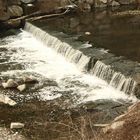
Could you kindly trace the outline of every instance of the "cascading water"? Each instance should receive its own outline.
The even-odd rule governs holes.
[[[47,33],[39,28],[35,26],[30,23],[27,22],[24,29],[29,32],[33,34],[36,38],[38,38],[46,45],[52,48],[53,48],[59,53],[64,56],[71,62],[72,62],[76,63],[79,67],[81,69],[86,69],[87,66],[90,59],[89,57],[88,57],[78,50],[73,49],[70,45],[66,43],[61,41],[55,37],[51,36]]]
[[[82,72],[72,63],[66,61],[65,58],[57,53],[61,49],[62,53],[73,61],[78,63],[77,64],[84,69],[88,62],[88,57],[84,56],[78,50],[76,53],[67,45],[68,48],[62,49],[58,47],[65,43],[60,43],[60,41],[56,39],[55,40],[58,44],[54,44],[49,40],[54,40],[48,35],[47,40],[43,39],[54,47],[59,48],[58,51],[57,52],[46,45],[44,45],[39,41],[34,38],[32,34],[25,32],[27,31],[22,31],[21,33],[15,36],[12,36],[5,39],[4,40],[7,44],[1,46],[0,48],[4,50],[4,48],[7,49],[3,52],[3,58],[7,58],[6,62],[9,64],[9,70],[1,70],[1,77],[6,75],[10,76],[14,74],[17,77],[23,73],[29,72],[32,73],[36,73],[40,77],[44,77],[40,80],[48,78],[55,80],[58,84],[58,87],[53,87],[45,86],[39,89],[38,93],[41,100],[48,100],[60,97],[67,93],[70,97],[75,97],[75,103],[79,103],[89,101],[94,101],[100,99],[105,99],[120,100],[118,99],[129,101],[131,100],[134,101],[138,100],[135,97],[127,95],[120,91],[115,90],[114,88],[109,85],[104,81],[94,76],[89,75]],[[0,62],[1,66],[4,62]],[[20,94],[16,94],[16,96],[20,96]],[[37,35],[37,32],[34,28],[34,30]]]
[[[127,78],[122,74],[118,72],[116,72],[113,70],[112,70],[110,65],[106,65],[100,61],[97,61],[95,65],[92,70],[92,73],[96,76],[102,79],[107,81],[110,85],[114,87],[118,90],[122,91],[128,94],[133,94],[134,90],[136,86],[136,82],[131,78]]]
[[[132,95],[135,89],[136,85],[136,83],[132,78],[126,77],[122,74],[113,70],[110,65],[106,65],[100,61],[97,61],[93,67],[94,68],[88,69],[88,65],[90,62],[90,57],[87,56],[78,50],[73,49],[70,45],[64,42],[63,42],[55,37],[50,35],[46,32],[35,26],[30,23],[27,22],[25,26],[25,30],[31,33],[37,38],[40,40],[46,45],[50,47],[55,49],[56,51],[57,52],[64,56],[71,62],[73,62],[77,64],[80,69],[87,71],[87,70],[90,71],[91,74],[96,76],[108,82],[109,85],[115,88],[119,91],[122,91],[128,94],[130,94]],[[92,63],[91,65],[93,65]]]

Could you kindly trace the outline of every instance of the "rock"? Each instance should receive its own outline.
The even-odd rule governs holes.
[[[34,0],[22,0],[20,1],[26,4],[32,3],[36,1]]]
[[[95,0],[95,7],[106,7],[107,5],[107,0]]]
[[[13,5],[8,7],[9,14],[11,18],[15,17],[19,17],[23,15],[23,11],[22,7],[21,7],[17,5]]]
[[[58,86],[58,83],[56,81],[49,79],[45,79],[44,84],[44,86]]]
[[[12,124],[11,122],[10,128],[13,129],[19,129],[24,128],[25,124],[17,122],[13,122]]]
[[[2,103],[7,104],[11,106],[15,106],[17,103],[13,100],[8,97],[9,96],[4,95],[0,95],[0,103]]]
[[[31,4],[27,4],[28,7],[33,7],[35,5]]]
[[[103,128],[103,132],[106,133],[109,131],[121,128],[121,126],[122,128],[125,122],[123,121],[118,121],[116,122],[111,123],[113,124],[106,126],[107,127]]]
[[[19,85],[17,88],[20,92],[24,91],[26,89],[26,85],[24,83],[23,85]]]
[[[106,127],[110,124],[95,124],[92,126],[99,127]]]
[[[116,117],[124,113],[124,111],[126,111],[128,106],[130,106],[124,103],[123,104],[121,103],[109,100],[97,100],[93,102],[91,101],[86,103],[85,102],[83,106],[81,103],[80,107],[81,105],[83,109],[84,108],[87,112],[92,113],[96,116],[94,119],[95,124],[107,124],[114,120]]]
[[[37,6],[35,4],[31,3],[27,4],[25,4],[22,6],[24,10],[24,14],[27,15],[33,13],[37,11]]]
[[[111,6],[119,6],[120,5],[119,2],[115,1],[112,1]]]
[[[14,88],[18,86],[18,85],[13,79],[9,79],[6,83],[2,83],[2,86],[5,88]]]
[[[91,33],[89,32],[85,32],[85,35],[91,35]]]
[[[29,76],[24,76],[26,77],[23,77],[24,82],[27,83],[32,83],[33,84],[38,82],[38,81],[35,77],[31,76],[27,77]]]

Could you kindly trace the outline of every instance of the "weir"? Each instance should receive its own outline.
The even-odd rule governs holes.
[[[95,55],[94,53],[89,55],[86,55],[88,54],[82,52],[80,47],[80,45],[78,49],[73,46],[69,43],[68,43],[63,40],[59,39],[59,37],[52,35],[46,31],[45,31],[34,25],[32,23],[26,22],[24,29],[32,34],[38,39],[42,41],[43,43],[49,47],[53,48],[55,51],[59,53],[65,57],[71,62],[76,64],[80,70],[81,70],[96,76],[106,81],[110,85],[116,89],[124,92],[127,94],[136,95],[138,98],[139,96],[139,91],[138,82],[134,80],[134,79],[131,75],[134,75],[131,73],[130,77],[129,74],[123,73],[121,71],[117,70],[115,70],[117,67],[117,65],[113,66],[114,63],[116,63],[116,62],[112,62],[109,64],[103,63],[105,62],[102,57],[102,59],[101,60],[102,54],[100,54],[100,57],[94,56]],[[115,61],[121,58],[118,58],[114,57],[114,59]],[[104,53],[106,53],[107,52],[102,52],[104,57]],[[110,55],[111,54],[106,54],[105,57],[108,55]],[[124,60],[123,63],[125,63]]]

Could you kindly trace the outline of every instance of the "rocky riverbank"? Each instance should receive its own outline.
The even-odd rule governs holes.
[[[94,8],[98,8],[113,7],[127,5],[138,5],[140,2],[139,0],[94,0],[96,1],[92,0],[54,0],[53,2],[50,0],[5,0],[0,0],[0,27],[1,29],[6,28],[17,28],[22,26],[22,20],[9,21],[9,19],[11,19],[21,17],[38,11],[47,12],[57,9],[59,7],[63,7],[67,5],[75,5],[81,12],[90,11]],[[58,12],[60,11],[55,11]]]

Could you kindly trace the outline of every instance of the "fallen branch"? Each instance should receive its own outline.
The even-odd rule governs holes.
[[[9,18],[8,22],[13,22],[21,20],[28,18],[32,16],[35,16],[42,13],[40,11],[36,11],[38,12],[35,12],[31,14],[19,17],[20,18],[10,19]]]
[[[69,9],[70,8],[66,9],[66,11],[62,13],[56,14],[45,15],[36,17],[28,18],[27,21],[34,21],[39,20],[44,18],[48,18],[58,16],[64,15],[70,11]]]
[[[49,14],[48,13],[39,11],[32,13],[31,14],[20,17],[14,19],[10,19],[7,21],[6,22],[6,23],[11,24],[15,23],[22,20],[33,21],[45,18],[56,17],[54,16],[59,16],[63,15],[76,8],[76,6],[74,5],[67,5],[64,7],[57,7],[59,8],[52,10],[54,11],[50,11],[52,12],[50,13],[55,12],[58,10],[62,10],[65,11],[61,13]]]

